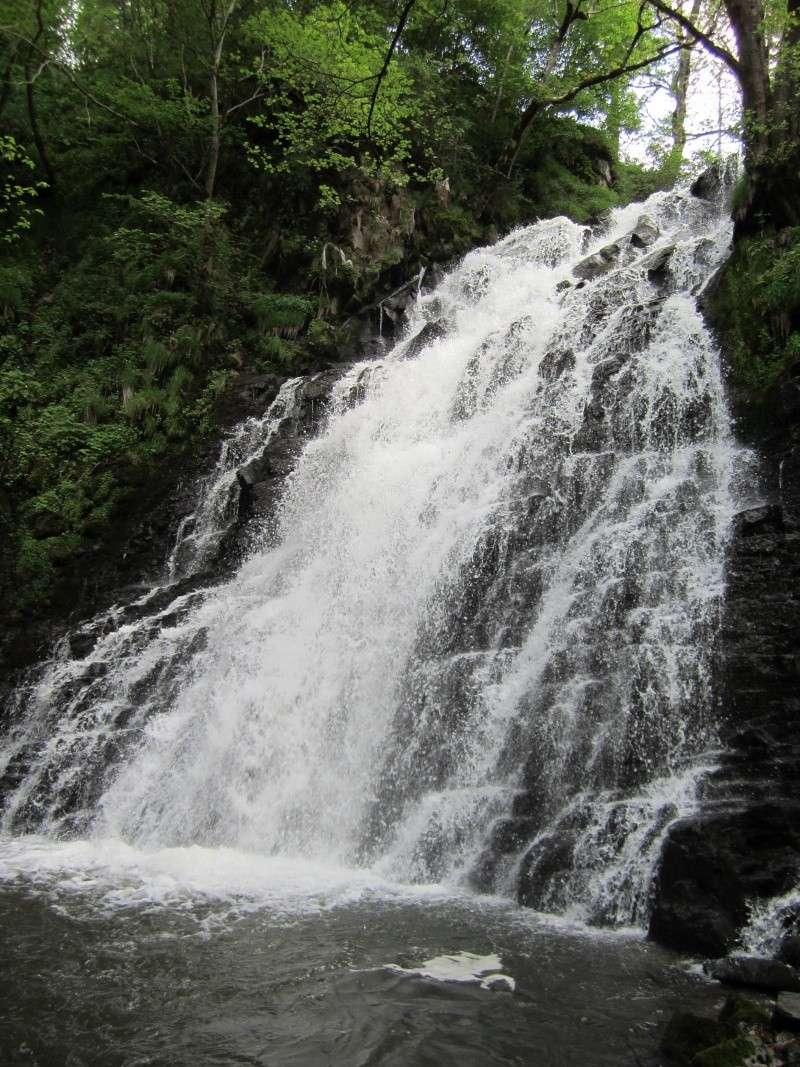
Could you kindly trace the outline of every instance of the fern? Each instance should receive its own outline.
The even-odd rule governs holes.
[[[308,298],[287,294],[266,293],[268,294],[251,295],[248,302],[260,328],[266,333],[285,334],[291,330],[295,336],[313,310],[313,304]]]

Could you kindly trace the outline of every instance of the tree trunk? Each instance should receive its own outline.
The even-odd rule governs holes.
[[[207,12],[207,17],[212,48],[211,64],[209,80],[210,114],[211,128],[208,152],[208,163],[206,169],[205,190],[208,200],[213,198],[220,155],[222,124],[219,100],[219,77],[225,40],[231,17],[239,0],[230,0],[218,23],[216,3],[212,3]]]
[[[205,190],[208,200],[213,198],[219,159],[221,139],[218,82],[218,68],[214,66],[210,75],[211,131],[209,142],[209,158],[206,173]]]
[[[527,130],[543,108],[539,100],[534,100],[525,109],[516,124],[498,160],[498,169],[509,178]],[[559,58],[563,50],[564,42],[571,27],[576,21],[585,19],[586,15],[581,10],[582,0],[567,0],[564,17],[557,33],[551,44],[544,67],[537,77],[543,85],[554,71]]]
[[[496,120],[503,91],[506,75],[512,59],[514,48],[513,42],[508,48],[504,65],[498,80],[498,85],[491,115],[491,123],[493,126]]]
[[[736,39],[739,68],[739,77],[745,121],[745,159],[749,170],[759,166],[768,150],[768,135],[771,101],[771,93],[768,57],[763,31],[764,13],[760,0],[725,0],[725,5]]]
[[[692,50],[687,47],[678,53],[678,63],[670,87],[675,104],[671,119],[672,147],[664,169],[672,181],[677,177],[683,160],[686,142],[686,127],[687,105],[692,63]],[[702,0],[694,0],[690,15],[692,22],[696,21],[700,12]],[[683,31],[679,31],[679,40],[688,45],[689,41],[688,35]]]
[[[528,129],[541,110],[541,104],[537,101],[533,101],[523,112],[515,126],[504,148],[498,161],[498,168],[506,177],[510,177],[514,165],[526,133]]]
[[[32,135],[38,154],[50,188],[54,188],[56,182],[55,175],[49,160],[39,126],[35,105],[33,75],[29,61],[25,66],[26,93],[28,117]]]
[[[13,68],[18,48],[18,42],[14,42],[11,46],[10,51],[10,55],[2,76],[2,83],[0,86],[0,115],[2,115],[10,95]]]
[[[741,232],[754,231],[770,224],[778,229],[800,225],[800,165],[798,81],[795,53],[800,35],[796,20],[799,0],[789,0],[787,8],[790,18],[779,57],[774,87],[771,83],[767,50],[763,32],[764,10],[759,0],[724,0],[737,43],[745,124],[745,165],[748,177],[747,197],[737,212],[737,229]]]

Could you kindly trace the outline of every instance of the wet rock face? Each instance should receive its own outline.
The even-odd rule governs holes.
[[[604,274],[618,266],[624,247],[621,242],[616,242],[603,247],[600,251],[585,258],[573,268],[573,274],[581,280],[591,280]]]
[[[225,547],[227,556],[238,557],[241,553],[242,541],[252,520],[264,519],[274,511],[286,476],[291,472],[308,440],[319,432],[327,416],[332,392],[336,384],[353,365],[347,362],[306,377],[295,392],[293,409],[281,423],[278,431],[261,452],[236,472],[240,493],[238,505],[238,520]],[[359,382],[354,387],[353,403],[359,399]]]
[[[713,164],[697,177],[690,187],[691,194],[700,199],[712,201],[721,200],[731,186],[735,178],[735,165],[728,161]]]
[[[777,410],[766,457],[767,503],[743,511],[736,519],[728,560],[727,591],[722,628],[718,688],[720,694],[722,755],[717,770],[706,779],[699,815],[674,826],[662,854],[649,935],[662,943],[686,952],[720,955],[736,947],[738,934],[749,918],[748,904],[794,890],[800,879],[800,738],[797,733],[800,696],[800,449],[791,443],[796,431],[797,414]]]
[[[221,437],[244,418],[264,414],[285,379],[277,375],[245,372],[238,376],[234,385],[221,400],[216,415],[220,433],[204,440],[200,446],[180,452],[145,477],[125,472],[132,488],[119,506],[113,524],[96,541],[88,540],[70,575],[62,575],[51,605],[35,618],[11,621],[4,617],[4,604],[0,604],[0,716],[24,670],[47,654],[55,640],[77,619],[84,619],[137,591],[142,591],[159,576],[175,532],[176,520],[193,508],[193,489],[198,473],[213,468]]]
[[[800,1031],[800,995],[796,992],[781,992],[777,999],[775,1014],[775,1026],[796,1032]]]

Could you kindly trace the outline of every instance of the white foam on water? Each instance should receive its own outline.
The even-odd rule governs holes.
[[[735,955],[776,957],[784,937],[798,929],[798,920],[800,916],[800,885],[781,895],[763,900],[750,901],[748,922],[740,934],[740,947],[730,954]]]
[[[307,860],[252,854],[229,848],[206,848],[198,845],[156,849],[139,849],[120,840],[96,839],[63,842],[36,836],[0,840],[0,884],[30,886],[51,893],[90,900],[112,910],[136,907],[188,907],[200,904],[234,905],[234,914],[259,908],[290,915],[308,914],[367,901],[420,902],[451,899],[452,893],[440,886],[406,885],[388,882],[369,870],[356,870]]]
[[[481,955],[463,951],[459,953],[437,956],[414,967],[405,967],[395,964],[385,964],[385,969],[397,974],[430,979],[435,981],[470,984],[478,984],[482,988],[489,990],[501,990],[513,992],[515,988],[515,981],[512,976],[502,973],[502,961],[497,954]]]

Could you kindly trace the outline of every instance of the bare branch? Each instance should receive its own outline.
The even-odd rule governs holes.
[[[224,112],[223,118],[223,122],[227,120],[231,114],[253,102],[261,98],[265,95],[263,90],[259,89],[249,96],[249,97],[230,107]]]
[[[715,42],[693,22],[679,11],[671,7],[662,0],[648,0],[649,3],[663,14],[677,23],[683,29],[703,45],[705,49],[722,61],[738,78],[741,74],[741,69],[739,63],[729,51]]]
[[[50,56],[34,41],[22,34],[13,26],[0,26],[0,33],[8,34],[37,52],[43,57],[47,64],[63,73],[79,93],[92,103],[124,122],[134,126],[139,125],[132,118],[124,115],[99,99],[89,90],[79,82],[67,64]]]
[[[705,137],[724,135],[734,138],[739,138],[734,127],[723,127],[721,128],[685,134],[686,139],[701,139]]]
[[[14,80],[10,83],[18,87],[35,83],[36,81],[52,62],[50,58],[45,58],[39,65],[36,70],[23,80]]]
[[[585,77],[569,90],[557,97],[543,98],[539,97],[530,102],[521,115],[511,136],[498,161],[498,167],[506,176],[510,176],[525,133],[535,118],[544,110],[550,108],[557,109],[571,102],[584,91],[646,68],[678,52],[691,46],[685,42],[664,46],[642,60],[632,62],[631,57],[639,42],[651,29],[642,22],[644,8],[646,0],[642,0],[637,21],[637,29],[630,42],[621,61],[616,67],[598,74]]]
[[[606,72],[585,78],[572,89],[559,97],[541,101],[542,106],[559,107],[574,100],[576,96],[585,90],[616,79],[625,75],[645,68],[690,46],[686,44],[674,44],[660,49],[653,56],[634,63],[625,62]]]

